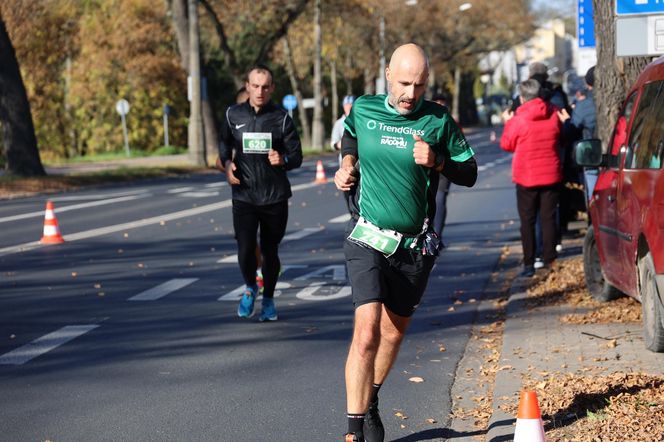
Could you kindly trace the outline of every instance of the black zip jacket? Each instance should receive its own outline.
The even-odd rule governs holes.
[[[256,205],[267,205],[284,201],[292,196],[291,187],[285,171],[300,167],[302,160],[302,151],[299,137],[292,120],[287,112],[270,102],[257,113],[248,101],[228,108],[221,128],[219,150],[219,155],[223,164],[232,159],[236,167],[235,176],[240,180],[240,184],[232,187],[232,199]],[[285,166],[272,166],[269,162],[267,153],[270,147],[284,156]]]

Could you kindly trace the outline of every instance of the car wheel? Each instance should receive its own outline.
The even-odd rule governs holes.
[[[623,295],[619,290],[607,282],[604,276],[599,257],[593,227],[589,226],[586,235],[584,239],[583,248],[584,272],[587,288],[593,298],[601,302],[606,302],[617,298]]]
[[[650,252],[639,260],[638,266],[639,270],[639,292],[642,306],[644,337],[646,348],[654,352],[660,352],[664,351],[664,328],[662,322],[664,315],[664,310],[655,279],[655,275],[654,264]]]

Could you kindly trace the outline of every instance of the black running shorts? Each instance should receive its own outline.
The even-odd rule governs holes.
[[[418,306],[427,285],[429,275],[435,262],[435,256],[423,256],[420,250],[415,250],[400,248],[390,257],[386,257],[379,251],[357,244],[346,239],[344,245],[347,269],[352,289],[353,302],[355,307],[372,302],[382,302],[391,312],[404,317],[410,317]]]

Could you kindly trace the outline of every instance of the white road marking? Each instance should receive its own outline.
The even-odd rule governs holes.
[[[205,185],[206,188],[210,188],[223,187],[228,185],[228,183],[223,181],[219,181],[221,182],[217,182],[208,184]]]
[[[174,194],[184,192],[186,192],[194,189],[194,187],[179,187],[181,188],[176,188],[170,189],[165,193]]]
[[[325,274],[332,272],[332,279],[335,281],[346,281],[346,265],[328,265],[330,266],[323,267],[301,276],[294,279],[297,281],[306,281],[315,278],[319,278],[324,277]]]
[[[301,239],[305,237],[313,234],[321,230],[320,228],[316,227],[311,227],[309,228],[305,228],[299,231],[294,232],[283,237],[281,244],[289,241]],[[218,260],[217,263],[238,263],[238,258],[237,254],[233,254],[235,255],[230,255]]]
[[[238,255],[236,254],[232,255],[230,255],[224,258],[218,260],[217,263],[238,263]]]
[[[81,232],[64,236],[65,241],[70,242],[104,235],[124,230],[128,230],[143,227],[150,225],[201,214],[231,206],[233,202],[229,199],[223,201],[180,211],[165,214],[141,220],[129,222]],[[38,241],[34,241],[0,249],[0,256],[32,250],[42,246]],[[310,182],[297,185],[291,187],[291,191],[294,192],[318,186],[316,182]]]
[[[181,193],[177,196],[183,197],[200,198],[218,196],[220,192],[216,191],[197,191],[195,192],[187,192]]]
[[[351,217],[350,214],[346,213],[346,214],[333,218],[328,221],[330,223],[345,223],[349,221]]]
[[[189,285],[197,281],[200,278],[176,278],[161,284],[157,286],[142,292],[128,299],[130,301],[151,301],[159,299],[171,293]]]
[[[0,365],[21,365],[29,361],[34,358],[52,350],[98,327],[100,325],[73,325],[60,328],[60,329],[36,339],[31,342],[0,356]]]
[[[66,196],[55,196],[49,199],[54,202],[74,201],[89,200],[97,200],[118,197],[123,196],[140,194],[145,193],[150,193],[145,189],[138,189],[129,191],[111,193],[97,194],[76,195]]]
[[[322,287],[327,284],[323,282],[318,282],[310,285],[299,291],[295,296],[299,299],[310,301],[325,301],[329,300],[338,299],[349,296],[351,293],[351,286],[344,286],[335,293],[328,295],[316,295],[315,293]]]
[[[99,206],[144,198],[152,195],[149,193],[142,194],[126,196],[91,202],[76,204],[68,206],[55,208],[56,214],[73,210]],[[40,216],[44,216],[44,210],[33,212],[1,218],[0,219],[0,223],[35,217]]]

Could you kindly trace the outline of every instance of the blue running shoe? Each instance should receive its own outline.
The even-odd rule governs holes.
[[[273,298],[263,298],[262,303],[262,310],[259,319],[261,322],[268,321],[276,321],[278,318],[276,309]]]
[[[254,315],[254,306],[256,297],[257,287],[247,287],[240,301],[237,312],[238,316],[242,318],[248,318]]]

